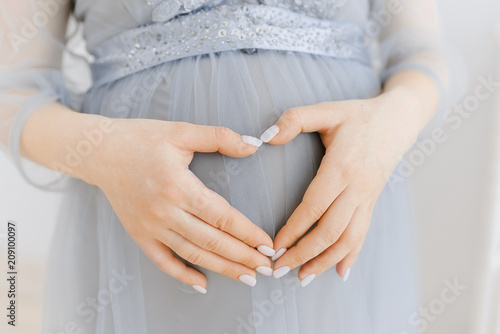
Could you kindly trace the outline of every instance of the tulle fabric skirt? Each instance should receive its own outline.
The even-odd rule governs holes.
[[[416,332],[409,319],[416,309],[417,273],[412,244],[412,231],[408,198],[404,183],[384,189],[375,207],[370,228],[362,249],[347,282],[343,282],[333,267],[320,275],[304,289],[297,278],[298,267],[279,279],[258,274],[256,287],[252,287],[197,266],[193,266],[208,278],[207,294],[203,295],[157,269],[125,231],[102,191],[79,180],[70,179],[52,245],[44,302],[43,333],[97,333],[101,334],[184,333],[231,334],[235,333],[282,334],[400,334]],[[122,118],[144,118],[226,126],[239,133],[259,137],[287,108],[322,102],[376,96],[380,89],[379,77],[371,67],[356,61],[294,52],[255,50],[254,52],[230,51],[188,57],[162,64],[89,91],[84,102],[84,112]],[[318,134],[301,134],[290,143],[280,146],[263,145],[252,157],[237,159],[218,154],[196,154],[190,168],[207,186],[221,195],[273,238],[299,203],[320,163],[324,150]]]

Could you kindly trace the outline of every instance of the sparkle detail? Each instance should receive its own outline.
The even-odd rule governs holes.
[[[305,52],[325,56],[354,59],[365,63],[369,62],[366,46],[362,41],[363,33],[360,27],[349,23],[341,23],[309,16],[278,6],[270,6],[262,4],[252,5],[246,3],[237,5],[218,5],[198,8],[168,20],[170,14],[158,15],[168,19],[140,26],[123,32],[105,41],[93,50],[95,60],[91,65],[95,84],[108,82],[156,65],[185,57],[229,50],[241,50],[245,53],[253,53],[257,49]],[[149,4],[156,7],[168,3],[181,4],[175,11],[195,8],[200,1],[177,0],[167,1],[157,0]],[[293,0],[305,4],[306,1]]]

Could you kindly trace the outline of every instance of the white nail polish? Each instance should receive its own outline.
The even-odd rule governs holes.
[[[286,266],[282,267],[278,268],[280,269],[274,270],[273,275],[275,278],[279,278],[283,276],[289,272],[290,271],[290,267],[289,266]]]
[[[351,268],[348,268],[345,273],[343,278],[342,278],[344,282],[348,280],[346,279],[348,279],[350,274]]]
[[[256,279],[254,277],[244,274],[239,276],[239,280],[244,283],[252,287],[255,286],[256,282]]]
[[[198,285],[192,285],[193,289],[200,293],[205,294],[206,294],[207,290],[204,288]]]
[[[304,278],[301,282],[301,286],[304,287],[308,285],[316,276],[316,274],[310,274]]]
[[[274,261],[281,257],[286,251],[288,249],[284,248],[282,248],[278,250],[274,256],[272,256],[272,260]]]
[[[265,245],[261,245],[257,247],[258,251],[263,254],[267,256],[274,256],[276,252],[271,248]]]
[[[242,137],[242,141],[245,143],[256,147],[260,147],[263,143],[261,140],[255,137],[244,135]]]
[[[273,270],[272,268],[264,266],[260,266],[256,268],[256,272],[257,271],[262,274],[266,276],[272,276]]]
[[[264,132],[260,137],[261,140],[266,143],[273,139],[279,132],[280,130],[278,126],[277,125],[273,125]]]

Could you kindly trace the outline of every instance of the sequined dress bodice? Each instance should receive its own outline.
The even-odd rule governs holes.
[[[369,20],[370,0],[318,0],[314,1],[294,0],[162,0],[103,0],[90,4],[89,0],[77,0],[75,10],[76,17],[83,21],[85,37],[88,51],[95,56],[96,60],[92,65],[94,83],[103,84],[156,65],[184,57],[230,50],[250,50],[261,49],[302,52],[341,58],[355,59],[365,63],[369,61],[365,46],[359,42],[363,37],[363,28]]]
[[[75,15],[84,22],[84,32],[89,52],[105,40],[123,31],[152,22],[165,22],[184,14],[212,6],[235,5],[259,5],[284,9],[314,18],[355,24],[361,27],[365,25],[368,18],[371,0],[101,0],[94,2],[90,0],[76,0]]]

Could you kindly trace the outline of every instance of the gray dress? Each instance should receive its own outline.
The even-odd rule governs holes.
[[[385,78],[397,70],[412,68],[426,72],[442,87],[436,63],[421,55],[427,53],[436,56],[435,43],[429,35],[409,35],[414,28],[395,13],[388,23],[378,22],[382,34],[371,35],[370,24],[377,25],[376,14],[390,11],[383,1],[355,0],[308,1],[242,0],[155,0],[148,3],[140,0],[76,0],[75,14],[82,23],[88,51],[95,57],[91,65],[93,84],[84,97],[80,112],[123,118],[144,118],[226,126],[239,133],[259,137],[287,108],[329,101],[370,98],[377,95]],[[77,179],[68,179],[65,188],[66,194],[52,245],[44,303],[43,333],[66,333],[79,328],[81,333],[126,334],[158,333],[221,334],[249,333],[268,334],[399,334],[417,332],[418,324],[413,316],[417,309],[418,271],[413,249],[409,202],[404,182],[392,182],[383,190],[374,209],[371,225],[362,249],[347,282],[343,282],[333,267],[320,275],[305,288],[300,287],[296,269],[279,279],[259,275],[254,288],[200,267],[194,266],[208,278],[207,294],[203,295],[157,269],[127,233],[101,190]],[[236,159],[218,154],[196,154],[190,168],[207,186],[221,195],[273,238],[300,202],[321,161],[324,151],[318,134],[301,134],[288,144],[280,146],[263,145],[252,157]],[[66,102],[68,93],[52,89],[51,93]],[[49,81],[54,89],[63,85],[57,75]],[[418,36],[407,46],[408,36]]]

